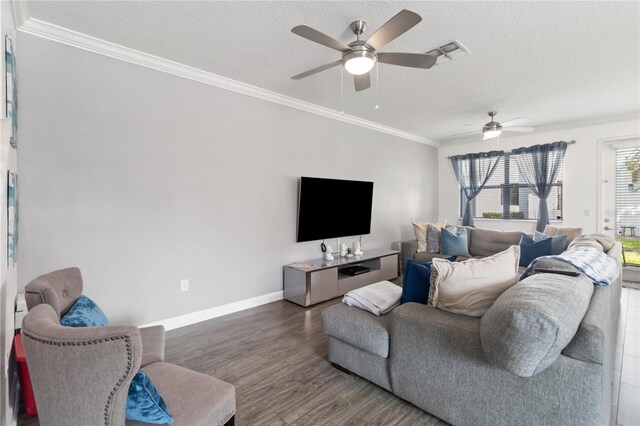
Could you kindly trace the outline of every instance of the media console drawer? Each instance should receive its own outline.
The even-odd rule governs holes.
[[[336,257],[335,261],[328,262],[318,259],[284,266],[284,298],[290,301],[305,307],[341,296],[350,291],[377,282],[396,278],[398,274],[398,251],[378,249],[366,251],[363,255],[350,258]],[[357,265],[369,268],[369,272],[354,276],[341,273],[341,269]]]

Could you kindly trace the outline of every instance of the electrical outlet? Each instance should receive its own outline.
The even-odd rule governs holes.
[[[184,292],[189,291],[189,281],[188,279],[184,279],[180,281],[180,288],[181,292]]]

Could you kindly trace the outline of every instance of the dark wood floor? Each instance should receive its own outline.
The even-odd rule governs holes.
[[[174,331],[168,333],[167,360],[212,375],[235,385],[237,396],[237,413],[236,420],[238,425],[329,425],[333,424],[426,425],[439,425],[444,423],[363,379],[345,374],[331,367],[327,360],[327,340],[321,329],[320,313],[328,306],[341,300],[332,301],[306,309],[285,301],[274,303]]]
[[[166,360],[219,378],[235,385],[237,402],[236,425],[253,425],[444,425],[447,424],[361,378],[343,373],[332,367],[327,360],[327,339],[321,329],[321,312],[328,306],[341,301],[337,299],[309,308],[304,308],[286,301],[280,301],[168,332],[167,337]],[[21,415],[18,422],[19,426],[38,426],[37,419]]]

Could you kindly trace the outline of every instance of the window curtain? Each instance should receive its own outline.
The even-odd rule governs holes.
[[[479,153],[456,156],[450,158],[455,176],[465,196],[465,205],[462,226],[474,226],[472,207],[472,202],[482,190],[494,172],[498,163],[500,158],[504,155],[504,151],[493,151],[485,153]]]
[[[521,176],[529,188],[539,199],[538,219],[537,221],[536,230],[542,232],[549,221],[547,199],[556,180],[559,168],[562,163],[568,144],[569,143],[561,141],[548,144],[516,149],[512,151],[518,164]]]

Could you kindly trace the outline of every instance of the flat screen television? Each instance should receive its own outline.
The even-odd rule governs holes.
[[[297,242],[301,242],[358,235],[370,234],[374,182],[331,179],[310,177],[301,177],[299,188],[298,219],[297,226]]]

